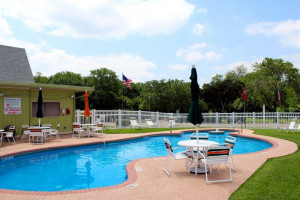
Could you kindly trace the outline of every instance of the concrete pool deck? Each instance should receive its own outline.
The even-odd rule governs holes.
[[[271,137],[255,135],[252,130],[243,130],[243,133],[236,135],[261,139],[265,140],[273,144],[273,147],[266,150],[248,154],[234,155],[236,171],[232,171],[233,182],[214,183],[206,184],[205,178],[205,174],[196,175],[188,173],[184,166],[184,161],[175,161],[171,175],[167,176],[162,169],[166,157],[158,157],[135,160],[131,162],[127,165],[128,179],[127,181],[119,185],[108,187],[69,191],[57,192],[30,192],[0,189],[0,199],[5,200],[20,199],[24,200],[29,199],[37,200],[78,199],[83,200],[104,199],[126,199],[208,199],[226,199],[258,169],[267,159],[287,155],[295,152],[298,148],[296,144],[289,141]],[[113,141],[159,134],[162,135],[171,133],[167,131],[168,132],[156,133],[130,134],[107,134],[102,138],[93,137],[91,138],[72,138],[70,134],[62,135],[60,142],[53,140],[40,145],[36,145],[25,142],[18,141],[16,145],[11,144],[4,142],[0,149],[0,157],[5,157],[16,154],[37,150],[88,144],[106,141]],[[216,174],[218,178],[228,177],[228,169],[221,167],[220,174],[212,172],[212,179]],[[179,134],[183,131],[173,131],[173,134]],[[177,144],[172,145],[177,147]]]

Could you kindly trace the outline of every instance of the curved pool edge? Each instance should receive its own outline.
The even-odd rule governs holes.
[[[23,195],[36,195],[40,196],[68,194],[83,193],[98,191],[106,190],[115,189],[130,185],[130,184],[135,183],[138,178],[138,175],[134,167],[137,162],[146,159],[150,158],[143,158],[141,159],[137,159],[130,162],[126,165],[126,170],[128,175],[128,179],[124,182],[120,184],[112,186],[103,187],[87,189],[75,190],[62,191],[54,192],[46,192],[28,191],[16,190],[0,189],[0,193],[4,194]],[[3,155],[0,156],[0,158],[22,154],[55,149],[74,147],[81,146],[97,144],[103,143],[103,141],[92,141],[94,142],[89,142],[78,144],[66,145],[62,145],[50,147],[45,147],[41,146],[36,149],[29,149],[25,151],[18,151]],[[115,142],[127,140],[137,139],[150,136],[174,135],[178,135],[182,134],[186,132],[192,131],[195,129],[185,129],[187,130],[173,131],[173,133],[167,132],[158,132],[142,134],[136,134],[130,137],[114,139],[106,140],[106,142]],[[256,154],[273,150],[280,146],[274,139],[278,139],[279,138],[274,138],[266,136],[254,135],[252,130],[246,130],[250,132],[249,134],[244,134],[230,133],[231,135],[235,135],[241,137],[246,137],[256,139],[263,140],[273,145],[273,146],[267,149],[261,151],[249,153],[246,154]],[[291,153],[285,154],[280,156],[288,155],[296,151],[298,148]],[[201,129],[201,131],[210,130],[212,129]],[[239,154],[238,156],[247,155],[243,154]],[[278,156],[273,156],[276,157]]]

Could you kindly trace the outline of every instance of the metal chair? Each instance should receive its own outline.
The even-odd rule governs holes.
[[[230,148],[230,155],[229,155],[232,161],[233,169],[234,170],[236,170],[233,158],[232,152],[236,142],[236,138],[231,136],[227,136],[225,139],[225,144],[229,144]]]
[[[15,126],[9,126],[7,131],[3,132],[4,137],[4,139],[5,137],[10,144],[10,139],[12,139],[13,143],[16,144],[15,141],[14,134],[15,130]]]
[[[80,138],[81,137],[81,133],[84,132],[86,132],[86,130],[81,127],[79,123],[75,122],[73,124],[73,130],[72,137],[74,138],[78,137],[76,138]]]

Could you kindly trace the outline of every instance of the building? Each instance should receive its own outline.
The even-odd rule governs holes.
[[[57,124],[60,124],[60,132],[72,131],[72,122],[74,121],[75,111],[75,92],[83,92],[86,90],[91,93],[94,89],[89,87],[84,87],[64,85],[44,84],[34,83],[33,75],[26,54],[25,49],[0,45],[0,112],[0,129],[4,129],[7,125],[15,125],[18,134],[21,134],[21,130],[22,125],[38,125],[38,119],[36,118],[37,102],[39,89],[42,88],[43,94],[43,112],[44,116],[41,120],[42,125],[43,124],[51,123],[55,128]]]

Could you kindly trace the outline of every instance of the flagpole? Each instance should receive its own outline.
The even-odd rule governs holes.
[[[123,78],[123,72],[122,75],[122,111],[123,109],[123,99],[124,91]]]

